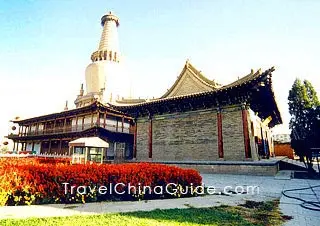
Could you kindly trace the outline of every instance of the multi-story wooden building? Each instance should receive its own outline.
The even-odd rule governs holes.
[[[113,159],[116,153],[120,151],[123,159],[131,159],[133,155],[133,134],[134,130],[133,123],[133,118],[98,102],[93,102],[92,104],[81,108],[70,110],[66,110],[62,112],[21,120],[13,120],[14,123],[18,124],[18,133],[9,135],[8,138],[13,140],[14,144],[13,151],[30,151],[37,154],[69,155],[69,142],[78,138],[96,136],[108,141],[109,147],[105,156],[109,159]]]

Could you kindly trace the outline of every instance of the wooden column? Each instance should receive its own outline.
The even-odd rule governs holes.
[[[75,131],[78,131],[78,116],[76,116],[76,127]]]
[[[43,125],[43,134],[45,134],[46,130],[46,126],[47,128],[46,123],[48,122],[45,121]]]
[[[43,147],[43,143],[45,142],[40,141],[40,146],[39,150],[40,148],[39,152],[40,154],[44,154],[44,153],[43,149],[44,151]]]
[[[63,132],[66,132],[66,128],[67,124],[66,126],[67,122],[67,118],[65,117],[64,119]]]
[[[122,121],[121,124],[122,122],[121,127],[121,131],[124,132],[124,117],[122,117]]]
[[[36,129],[35,132],[37,136],[39,132],[39,123],[37,123],[36,125]]]
[[[262,124],[260,129],[261,131],[261,139],[262,149],[264,150],[262,150],[265,155],[265,146],[264,135],[262,126]]]
[[[59,154],[62,154],[62,139],[60,139],[59,150]]]
[[[149,158],[152,158],[152,116],[149,116],[149,123],[148,138],[148,144],[149,154]]]
[[[107,115],[105,111],[104,116],[104,125],[103,123],[104,126],[102,127],[106,128],[106,115]]]
[[[19,130],[18,135],[21,136],[21,130],[22,126],[19,126]]]
[[[91,127],[93,127],[93,118],[94,114],[95,113],[91,112]]]
[[[222,114],[220,108],[217,113],[217,122],[218,138],[218,152],[219,158],[224,158],[223,141],[222,124]]]
[[[49,140],[49,144],[48,153],[51,154],[51,140]]]
[[[136,159],[137,153],[137,120],[134,120],[134,137],[133,152],[133,158]]]
[[[99,126],[100,126],[100,113],[101,112],[97,111],[97,116],[96,125]]]
[[[82,118],[82,130],[84,130],[85,116]]]
[[[118,118],[116,118],[116,132],[118,132]]]
[[[251,151],[250,142],[248,126],[248,112],[247,110],[243,105],[242,110],[242,114],[243,130],[244,141],[245,153],[245,157],[247,158],[251,158]]]
[[[57,120],[55,118],[53,126],[52,133],[55,133],[56,129],[56,122]]]

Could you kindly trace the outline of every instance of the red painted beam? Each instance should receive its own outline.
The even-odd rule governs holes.
[[[133,152],[133,158],[137,159],[136,158],[137,154],[137,122],[135,122],[134,127],[134,137]]]
[[[222,114],[223,113],[219,112],[217,114],[217,121],[218,137],[218,150],[219,158],[223,158],[224,156],[223,143],[222,126]]]
[[[244,141],[245,151],[245,157],[247,158],[251,158],[251,151],[249,135],[248,124],[248,111],[246,109],[242,109],[242,114],[243,130]]]
[[[149,123],[148,138],[148,144],[149,154],[149,158],[152,158],[152,118],[149,118]]]

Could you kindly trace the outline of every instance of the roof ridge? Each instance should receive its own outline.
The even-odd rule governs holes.
[[[160,97],[161,98],[166,98],[173,90],[178,84],[181,79],[185,73],[185,71],[189,69],[196,78],[202,83],[210,87],[211,88],[216,88],[217,84],[213,81],[210,80],[206,77],[190,63],[189,59],[188,59],[185,64],[177,79],[175,81],[173,85],[167,90],[165,94]]]
[[[190,62],[191,61],[187,61],[186,64],[187,66],[188,64],[188,68],[190,68],[193,72],[194,74],[200,78],[200,80],[203,80],[211,86],[216,86],[216,83],[213,81],[209,79],[204,75],[203,74],[203,73],[195,68]]]

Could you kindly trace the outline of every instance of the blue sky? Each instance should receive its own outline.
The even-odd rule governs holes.
[[[319,69],[320,37],[319,23],[320,19],[320,1],[312,0],[300,1],[296,0],[268,1],[250,0],[211,1],[107,1],[52,0],[6,1],[0,0],[0,100],[3,107],[0,116],[0,137],[8,133],[8,121],[16,116],[29,117],[63,110],[65,100],[69,100],[69,108],[74,108],[73,102],[84,79],[85,68],[90,62],[90,54],[97,49],[101,33],[100,17],[111,10],[120,18],[119,37],[121,51],[124,56],[123,64],[132,80],[133,95],[137,97],[159,97],[171,86],[182,69],[186,59],[190,59],[191,63],[209,78],[225,84],[249,73],[251,68],[256,70],[260,68],[265,69],[275,65],[276,70],[273,77],[275,94],[285,123],[277,131],[286,131],[289,118],[287,102],[288,91],[296,77],[310,80],[320,93]]]

